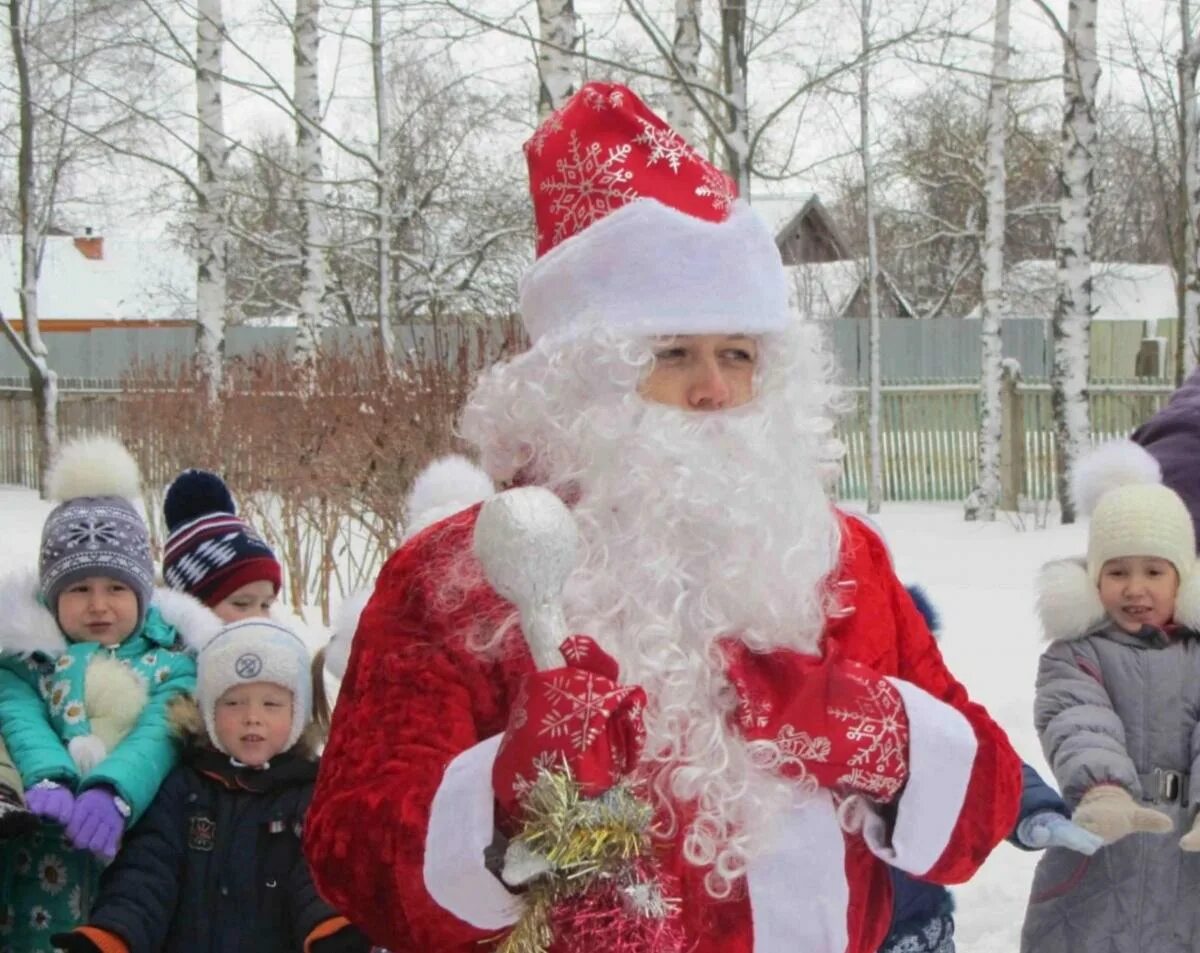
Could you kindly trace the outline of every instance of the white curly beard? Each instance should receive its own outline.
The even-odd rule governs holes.
[[[670,824],[682,822],[685,858],[696,866],[709,867],[708,890],[721,897],[745,871],[747,861],[767,843],[779,813],[795,803],[796,789],[756,766],[729,718],[735,702],[715,643],[734,634],[755,649],[782,647],[817,653],[830,602],[827,579],[836,565],[840,540],[838,522],[826,492],[831,460],[827,408],[812,405],[817,386],[797,342],[784,342],[750,405],[726,412],[694,413],[645,402],[635,394],[636,364],[628,355],[597,371],[593,353],[586,368],[560,354],[543,366],[510,368],[488,383],[463,421],[468,436],[480,436],[484,462],[505,458],[523,468],[525,474],[571,498],[582,541],[581,566],[566,584],[565,603],[570,630],[592,635],[620,664],[622,681],[643,686],[648,691],[646,769]],[[496,386],[521,408],[523,382],[532,380],[540,393],[536,411],[495,416],[484,412],[490,386]],[[536,454],[511,456],[517,445],[537,447]],[[754,751],[755,764],[770,760],[770,752]],[[603,374],[608,388],[585,388]]]

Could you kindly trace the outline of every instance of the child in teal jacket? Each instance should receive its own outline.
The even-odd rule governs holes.
[[[114,857],[125,830],[139,818],[178,759],[178,745],[168,725],[167,704],[175,696],[195,690],[195,663],[192,648],[220,624],[212,613],[184,594],[154,591],[147,527],[128,498],[138,494],[138,469],[126,449],[106,437],[65,446],[48,481],[51,495],[62,501],[50,514],[43,529],[39,576],[16,576],[0,584],[0,730],[24,786],[25,809],[41,821],[33,832],[0,843],[0,951],[51,952],[50,935],[86,919],[101,865]]]

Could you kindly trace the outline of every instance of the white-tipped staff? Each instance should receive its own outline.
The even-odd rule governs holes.
[[[489,499],[481,509],[475,525],[473,545],[488,580],[496,592],[514,604],[519,611],[521,626],[538,671],[560,668],[564,661],[558,648],[568,634],[561,598],[564,585],[577,560],[578,531],[573,517],[560,499],[549,491],[538,486],[508,490]],[[515,841],[507,848],[501,877],[515,888],[553,869],[549,861]]]
[[[517,607],[522,628],[536,666],[541,671],[562,667],[563,661],[559,647],[568,634],[562,603],[563,586],[576,565],[578,550],[578,530],[573,517],[561,500],[550,491],[539,487],[523,487],[506,491],[491,498],[481,508],[474,530],[474,550],[493,589]]]

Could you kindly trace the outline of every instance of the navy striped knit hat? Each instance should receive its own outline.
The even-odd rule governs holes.
[[[164,502],[164,515],[169,535],[165,547],[163,566],[164,581],[171,587],[187,592],[209,606],[214,606],[241,587],[260,580],[270,581],[277,593],[281,585],[281,567],[272,550],[236,512],[236,506],[224,481],[217,475],[203,470],[189,469],[180,474],[167,490]]]

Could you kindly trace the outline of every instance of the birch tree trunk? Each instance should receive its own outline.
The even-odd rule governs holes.
[[[1200,144],[1197,140],[1198,133],[1196,84],[1197,72],[1200,67],[1200,36],[1193,36],[1189,0],[1180,0],[1181,43],[1183,47],[1178,61],[1180,146],[1181,176],[1184,193],[1184,260],[1187,274],[1183,277],[1183,306],[1175,358],[1176,384],[1181,383],[1197,365],[1200,354],[1200,242],[1197,238],[1200,224]]]
[[[750,195],[749,138],[750,134],[748,98],[748,60],[746,47],[747,15],[745,0],[721,0],[721,69],[726,102],[727,126],[725,137],[727,171],[736,183],[740,195],[749,201]]]
[[[374,181],[376,197],[375,221],[376,225],[376,274],[377,323],[380,349],[389,372],[393,370],[395,362],[395,343],[391,320],[391,230],[392,226],[388,196],[386,172],[387,167],[386,152],[390,134],[390,127],[384,65],[384,38],[383,34],[381,0],[371,0],[372,28],[372,62],[377,131],[375,155]]]
[[[672,58],[677,75],[673,81],[665,106],[665,120],[688,141],[694,141],[696,109],[692,98],[699,78],[701,48],[700,18],[701,0],[675,0],[675,32],[672,45]],[[689,85],[692,89],[689,95]]]
[[[222,384],[226,317],[226,260],[228,244],[226,142],[224,130],[222,95],[223,18],[221,0],[197,0],[196,94],[198,123],[196,236],[197,240],[197,309],[195,366],[210,405],[216,405]]]
[[[540,37],[537,60],[539,79],[538,119],[540,123],[564,103],[578,88],[574,53],[578,40],[573,0],[538,0],[537,5],[539,21]]]
[[[1005,166],[1009,71],[1010,0],[996,0],[992,66],[989,88],[985,188],[987,210],[984,234],[981,340],[981,421],[979,439],[977,488],[967,506],[967,519],[994,520],[1001,493],[1000,464],[1001,420],[1001,364],[1002,356],[1001,323],[1006,311],[1004,279],[1004,250],[1006,226],[1006,171]]]
[[[860,152],[864,182],[864,206],[867,237],[867,265],[869,332],[869,384],[868,407],[869,473],[867,508],[869,514],[879,513],[882,502],[882,459],[880,425],[882,398],[880,339],[879,267],[874,195],[874,171],[871,148],[870,99],[870,65],[866,55],[870,47],[871,0],[861,0],[860,34],[863,59],[860,71]]]
[[[21,275],[19,293],[24,340],[19,340],[7,320],[3,320],[4,330],[20,354],[29,372],[38,430],[38,450],[39,488],[44,497],[47,472],[58,450],[57,410],[58,406],[57,374],[49,367],[48,350],[40,334],[37,290],[42,235],[36,203],[35,178],[36,123],[34,115],[32,89],[20,0],[9,0],[9,32],[19,91],[18,208],[21,230]]]
[[[320,131],[319,44],[319,0],[296,0],[293,30],[294,54],[294,89],[297,154],[300,178],[301,257],[301,281],[297,332],[292,356],[294,364],[310,373],[316,370],[320,341],[320,329],[325,291],[325,253],[328,241],[324,200],[322,156]]]
[[[1065,101],[1059,218],[1056,241],[1058,292],[1053,323],[1054,354],[1051,375],[1051,399],[1057,446],[1057,488],[1063,524],[1073,523],[1077,513],[1069,492],[1069,473],[1090,442],[1088,390],[1091,307],[1091,213],[1094,158],[1097,136],[1094,101],[1100,72],[1096,52],[1096,23],[1098,0],[1070,0],[1065,48]]]

